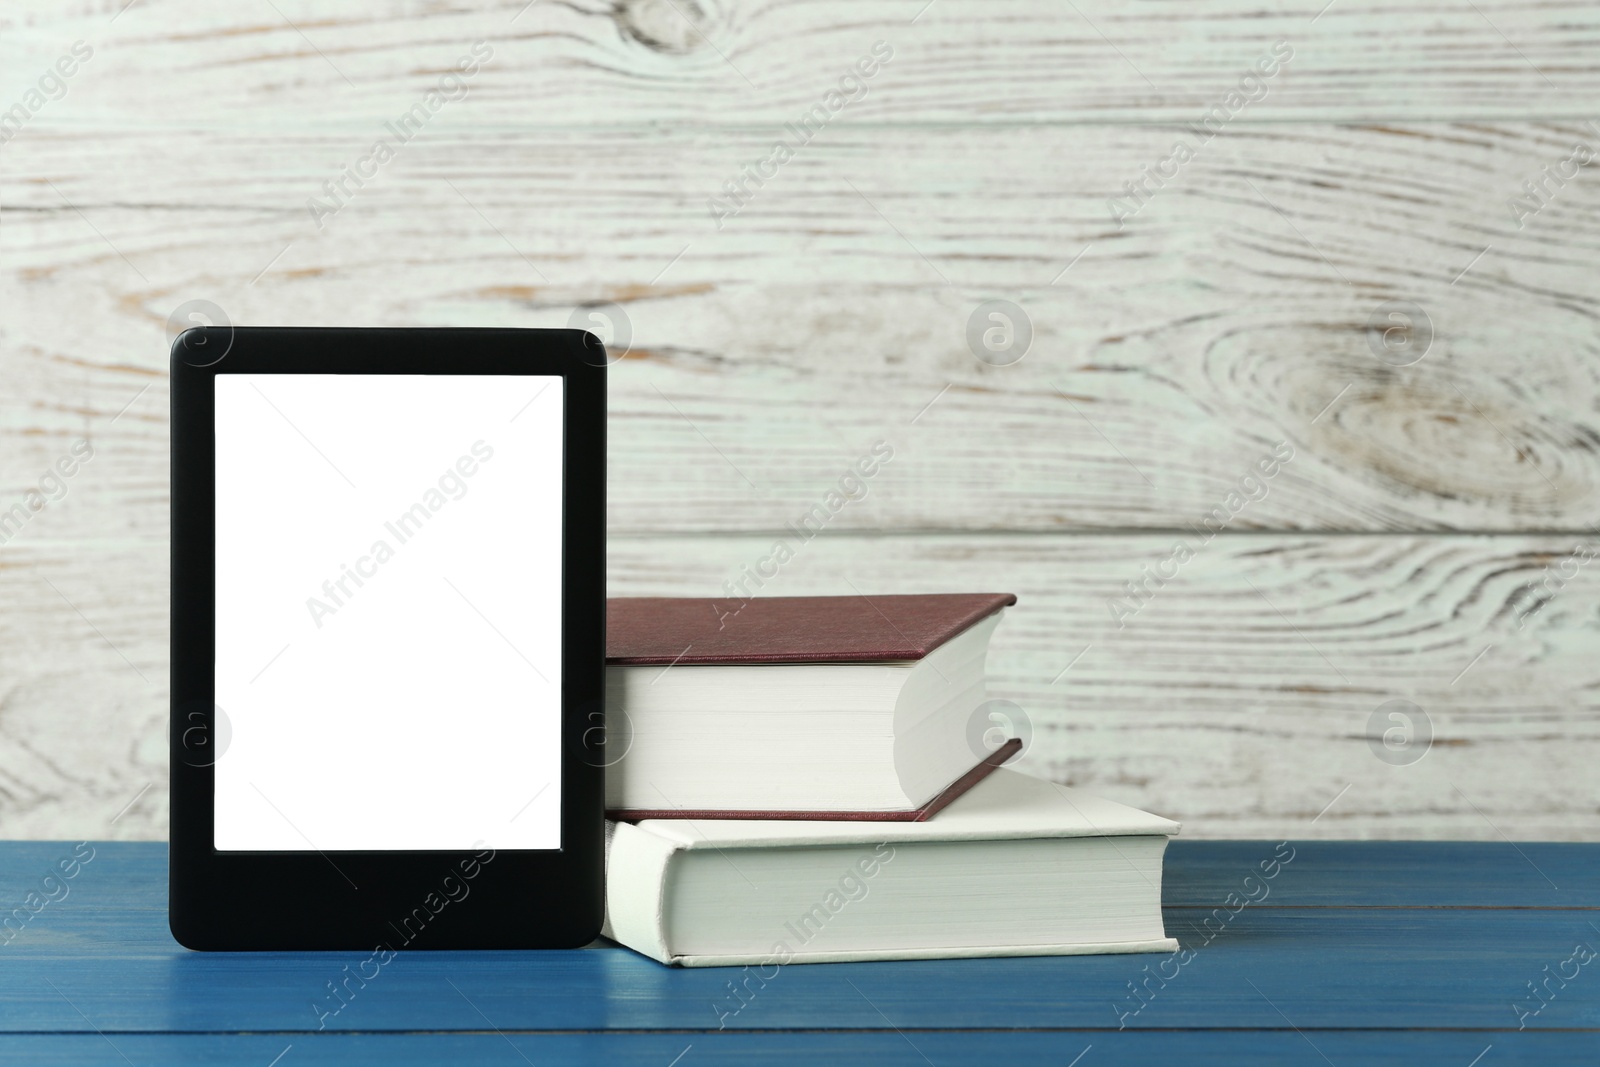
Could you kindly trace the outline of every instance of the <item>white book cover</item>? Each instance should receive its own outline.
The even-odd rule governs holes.
[[[919,823],[721,820],[659,820],[607,824],[607,936],[662,962],[694,966],[855,960],[1167,951],[1178,947],[1160,925],[1160,870],[1166,840],[1181,829],[1173,820],[1002,768],[929,821]]]

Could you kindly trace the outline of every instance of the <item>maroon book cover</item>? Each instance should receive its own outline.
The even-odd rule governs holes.
[[[764,597],[742,601],[711,598],[615,598],[608,600],[607,663],[614,665],[708,665],[906,662],[918,660],[983,619],[1016,602],[1013,594],[913,594],[873,596]],[[789,811],[634,809],[607,811],[608,819],[632,822],[648,819],[731,819],[847,821],[924,821],[1021,751],[1022,742],[1014,738],[991,753],[921,808],[891,811]]]
[[[758,597],[747,600],[708,598],[612,598],[607,601],[607,662],[612,665],[682,664],[687,665],[918,661],[980,620],[1017,601],[1013,594],[994,594],[920,594],[789,597]]]

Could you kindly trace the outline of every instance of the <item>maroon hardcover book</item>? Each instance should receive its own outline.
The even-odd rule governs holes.
[[[711,598],[613,598],[608,600],[607,661],[610,665],[710,665],[902,662],[918,660],[982,619],[1016,602],[1013,594],[910,594],[873,596],[764,597],[742,601]],[[631,809],[607,811],[608,819],[632,822],[648,819],[729,819],[848,821],[925,821],[1021,751],[1022,741],[1012,738],[918,809],[886,811],[818,811]]]
[[[747,600],[707,598],[612,598],[607,601],[607,663],[613,665],[683,664],[687,665],[897,662],[919,660],[978,621],[1017,601],[1013,594],[904,594],[863,596],[758,597]]]

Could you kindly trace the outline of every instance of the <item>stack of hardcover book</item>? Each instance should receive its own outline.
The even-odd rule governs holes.
[[[608,604],[607,936],[666,964],[775,966],[795,962],[1161,951],[1178,948],[1164,932],[1160,903],[1162,857],[1175,822],[1002,767],[1022,746],[1021,738],[997,738],[986,713],[985,659],[991,635],[1015,597],[1005,593],[757,598],[742,602],[671,598],[615,598]]]

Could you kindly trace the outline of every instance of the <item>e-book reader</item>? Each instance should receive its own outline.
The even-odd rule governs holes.
[[[598,933],[603,913],[603,723],[605,354],[594,336],[577,330],[215,328],[185,331],[172,349],[172,632],[170,928],[181,944],[198,949],[359,949],[560,947],[586,944]]]

